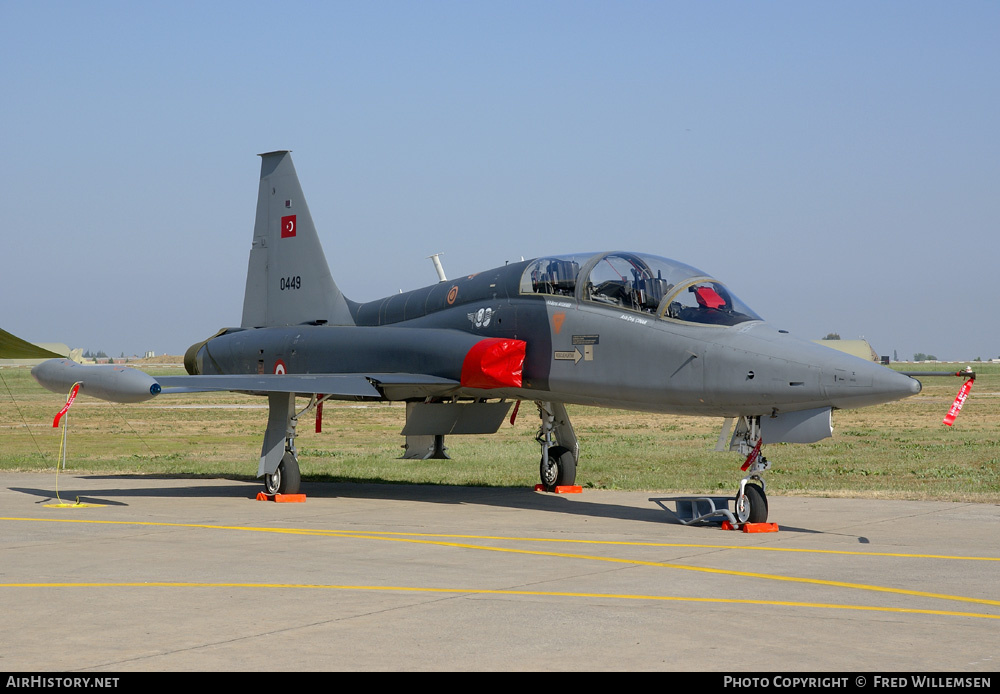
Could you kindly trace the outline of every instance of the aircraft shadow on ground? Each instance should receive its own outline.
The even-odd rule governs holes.
[[[587,489],[580,494],[567,495],[544,493],[525,487],[500,487],[421,484],[404,484],[365,479],[312,482],[304,481],[301,490],[308,498],[326,499],[349,498],[455,505],[475,505],[550,512],[566,516],[615,519],[657,524],[682,525],[672,513],[651,502],[650,508],[640,508],[602,501],[594,502],[586,500]],[[199,480],[219,480],[211,477],[176,475],[89,475],[76,478],[91,480],[140,480],[147,483],[162,480],[187,480],[190,484],[165,486],[151,485],[134,488],[113,487],[80,489],[73,486],[58,490],[58,497],[65,503],[78,502],[114,506],[130,506],[129,500],[149,498],[255,499],[262,487],[258,481],[228,479],[232,484],[200,484]],[[57,502],[56,488],[9,487],[11,491],[39,497],[39,504]],[[692,531],[719,530],[718,523],[690,524]],[[780,531],[821,534],[817,530],[782,526]]]
[[[39,497],[38,503],[49,503],[61,500],[65,503],[75,502],[121,506],[129,506],[127,502],[115,499],[169,497],[196,498],[238,498],[247,494],[248,485],[235,482],[224,486],[199,484],[199,480],[218,479],[206,476],[166,475],[124,475],[77,475],[63,482],[68,487],[57,489],[54,484],[52,488],[8,487],[12,491]],[[73,485],[73,479],[104,480],[122,480],[126,479],[147,481],[162,480],[188,480],[190,484],[183,486],[146,486],[139,488],[106,487],[82,489]]]

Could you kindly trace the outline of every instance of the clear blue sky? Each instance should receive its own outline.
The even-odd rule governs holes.
[[[763,317],[805,338],[865,336],[880,354],[924,352],[955,360],[1000,357],[998,231],[1000,216],[1000,2],[632,2],[474,2],[18,2],[0,1],[0,122],[4,130],[0,191],[4,214],[1,327],[31,341],[56,341],[109,354],[178,353],[224,326],[239,325],[262,151],[290,148],[335,278],[350,299],[369,300],[436,281],[429,254],[439,252],[450,277],[544,254],[624,249],[675,258],[718,276]]]

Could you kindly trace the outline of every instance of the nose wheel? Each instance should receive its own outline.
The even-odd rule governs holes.
[[[768,515],[768,505],[764,488],[754,483],[743,479],[736,497],[735,514],[738,523],[765,523]]]

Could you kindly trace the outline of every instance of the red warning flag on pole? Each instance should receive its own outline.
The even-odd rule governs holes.
[[[55,417],[53,423],[53,428],[58,428],[60,420],[72,405],[77,395],[80,386],[80,382],[74,384],[69,395],[65,405],[63,407]]]
[[[942,422],[948,426],[952,426],[963,406],[973,385],[974,379],[970,377],[962,386],[954,402]]]

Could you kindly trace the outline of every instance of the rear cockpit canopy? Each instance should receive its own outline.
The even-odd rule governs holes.
[[[654,315],[661,319],[728,326],[761,318],[720,283],[694,267],[670,259],[643,254],[617,251],[608,253],[555,256],[540,258],[529,263],[521,277],[520,290],[521,295],[548,295],[570,297],[580,301]]]

